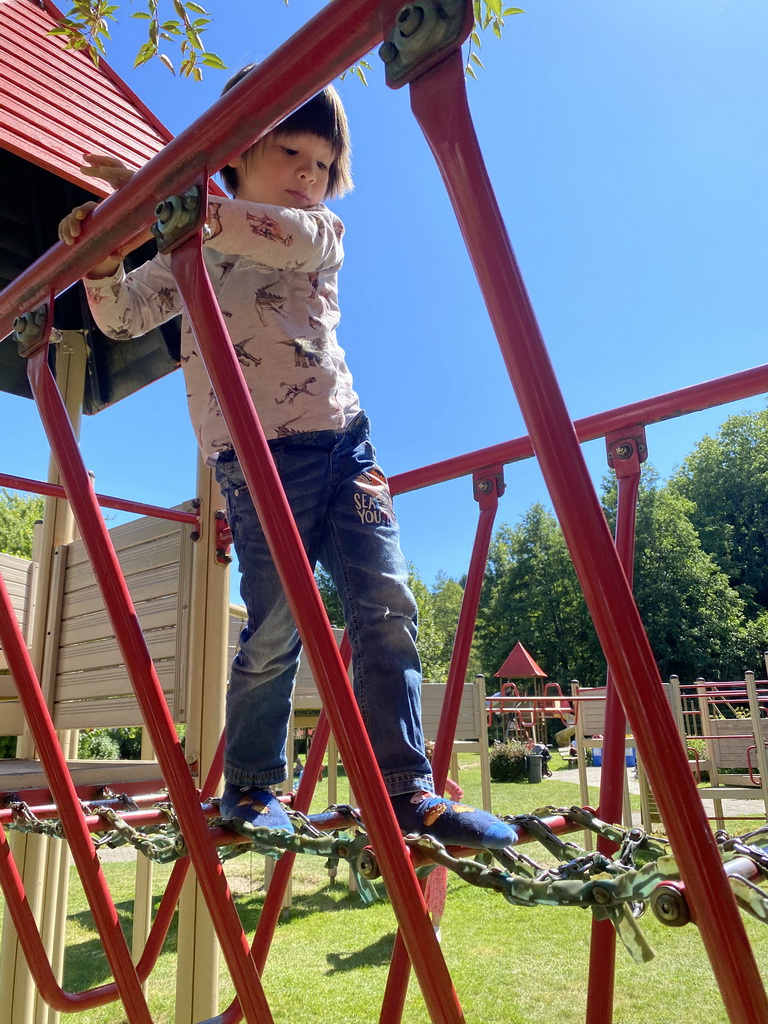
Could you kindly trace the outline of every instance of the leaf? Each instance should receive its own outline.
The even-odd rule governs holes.
[[[168,56],[163,53],[159,53],[158,55],[161,62],[175,75],[175,70],[172,62]]]
[[[472,43],[478,47],[481,47],[481,41],[479,36],[477,32],[473,30],[470,37]]]
[[[467,64],[466,69],[465,67],[466,74],[473,78],[473,79],[477,80],[477,77],[471,65]]]
[[[486,6],[491,11],[497,16],[501,16],[502,8],[502,0],[485,0]]]
[[[363,84],[363,85],[368,86],[368,83],[362,67],[358,64],[353,69],[354,72]]]
[[[195,13],[203,15],[207,15],[208,13],[202,6],[196,3],[191,2],[187,1],[187,8]]]
[[[135,19],[148,20],[152,20],[151,16],[148,12],[144,11],[138,11],[131,14],[131,17]]]
[[[471,52],[469,56],[470,56],[470,60],[480,67],[485,68],[480,58],[475,52]]]
[[[134,69],[146,63],[156,55],[157,47],[152,43],[147,41],[139,50],[134,63]]]
[[[206,66],[219,70],[225,70],[227,66],[219,56],[213,53],[205,52],[201,56],[201,62]]]
[[[525,10],[520,8],[506,8],[502,13],[502,17],[525,13]]]

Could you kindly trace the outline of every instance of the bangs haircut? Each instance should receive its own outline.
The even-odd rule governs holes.
[[[330,145],[335,156],[329,170],[328,187],[324,198],[340,198],[353,188],[351,169],[351,144],[347,118],[340,96],[334,87],[329,85],[309,100],[284,120],[269,133],[279,137],[288,137],[306,133],[319,137]],[[237,191],[237,170],[227,164],[220,172],[227,190],[234,196]],[[256,64],[250,64],[238,71],[225,85],[221,95],[226,93],[255,68]],[[258,141],[247,153],[259,146],[262,140]]]

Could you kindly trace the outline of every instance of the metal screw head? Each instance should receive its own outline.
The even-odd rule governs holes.
[[[371,880],[380,877],[381,873],[376,856],[371,849],[364,849],[359,856],[357,864],[358,872],[365,878]]]
[[[616,446],[615,453],[618,458],[624,460],[628,459],[632,456],[633,450],[632,445],[628,443],[623,443]]]
[[[397,58],[398,54],[398,49],[391,41],[384,41],[378,51],[379,56],[385,64],[389,64]]]
[[[193,192],[185,193],[183,200],[183,206],[186,211],[192,211],[198,209],[200,204],[198,195]]]
[[[401,10],[397,16],[397,26],[400,33],[405,37],[410,37],[419,29],[424,19],[424,12],[421,7],[414,5],[409,5]]]
[[[598,885],[593,887],[591,891],[591,896],[598,905],[609,905],[613,900],[613,896],[611,892],[605,888]]]
[[[654,890],[651,899],[651,906],[654,914],[659,921],[670,927],[680,927],[686,925],[690,920],[690,911],[684,896],[680,891],[663,883]]]
[[[28,324],[27,314],[23,314],[15,318],[13,322],[13,327],[14,333],[18,336],[22,335]]]
[[[155,215],[161,223],[166,223],[171,217],[173,213],[173,205],[170,201],[166,200],[161,202],[156,206]]]

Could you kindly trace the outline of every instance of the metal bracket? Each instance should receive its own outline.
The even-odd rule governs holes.
[[[473,479],[473,495],[476,501],[481,503],[485,500],[501,497],[504,493],[506,486],[504,479],[503,467],[494,467],[494,468],[474,474]]]
[[[44,303],[36,309],[16,317],[13,322],[14,336],[18,347],[19,355],[25,358],[29,356],[37,349],[46,342],[50,329],[50,308],[48,303]],[[60,335],[56,332],[58,336],[50,340],[60,340]]]
[[[471,31],[474,19],[473,4],[465,0],[418,0],[401,8],[396,17],[394,27],[386,37],[378,51],[380,57],[386,66],[386,83],[392,88],[399,88],[415,79],[452,52],[460,47]]]
[[[227,519],[226,514],[223,510],[218,510],[215,515],[215,546],[216,550],[215,559],[218,564],[227,565],[231,563],[232,559],[230,554],[230,550],[233,539],[231,530]]]
[[[199,227],[205,215],[206,205],[201,201],[202,191],[199,185],[194,185],[180,196],[172,195],[157,205],[155,212],[157,219],[150,229],[157,238],[158,252],[168,252],[192,235]]]
[[[645,429],[641,424],[627,430],[614,432],[606,436],[607,459],[609,467],[615,471],[618,477],[630,475],[639,471],[639,465],[647,460],[647,447]]]

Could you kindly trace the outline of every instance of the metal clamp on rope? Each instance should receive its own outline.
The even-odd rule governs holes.
[[[400,88],[422,74],[460,46],[469,35],[473,22],[473,5],[466,0],[419,0],[402,8],[396,16],[394,27],[382,44],[378,52],[386,67],[386,82],[392,88]]]
[[[172,195],[158,204],[155,210],[156,220],[151,229],[157,240],[157,245],[160,252],[170,251],[184,241],[198,229],[205,214],[205,205],[201,200],[201,188],[195,185],[180,196]]]

